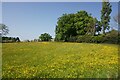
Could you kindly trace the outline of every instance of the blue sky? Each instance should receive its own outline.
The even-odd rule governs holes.
[[[7,2],[3,2],[2,5],[2,22],[8,26],[10,31],[8,35],[6,36],[20,37],[21,40],[25,40],[27,39],[31,40],[37,38],[39,38],[40,34],[47,32],[48,33],[54,37],[55,35],[55,27],[57,23],[57,18],[59,18],[62,14],[67,13],[76,13],[76,12],[81,10],[85,10],[89,13],[91,13],[93,17],[95,17],[100,20],[100,11],[102,7],[102,6],[101,2]],[[111,14],[112,17],[116,15],[117,15],[118,11],[118,7],[117,2],[112,2],[112,10],[113,10]],[[113,20],[111,20],[111,25],[114,25]]]
[[[0,0],[3,2],[69,2],[67,1],[72,2],[102,2],[104,0]],[[120,0],[108,0],[106,1],[114,2],[118,2]]]

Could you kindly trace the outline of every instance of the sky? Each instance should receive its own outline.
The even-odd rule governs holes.
[[[9,27],[9,34],[7,36],[15,37],[19,37],[21,40],[25,40],[30,39],[28,40],[38,39],[40,35],[40,34],[45,33],[45,32],[50,34],[54,39],[55,35],[55,28],[57,24],[57,19],[65,13],[69,14],[70,13],[76,13],[78,11],[83,10],[87,11],[87,12],[92,14],[92,16],[98,18],[96,19],[100,20],[100,16],[101,12],[100,12],[102,7],[102,3],[100,2],[2,2],[2,23],[3,23]],[[116,2],[111,2],[112,7],[112,11],[111,16],[112,17],[116,15],[117,15],[118,11],[118,3]],[[111,23],[109,23],[113,26],[114,24],[112,19],[111,18]]]
[[[69,2],[67,1],[72,2],[102,2],[104,0],[0,0],[3,2]],[[120,0],[108,0],[106,1],[114,2],[118,2]]]

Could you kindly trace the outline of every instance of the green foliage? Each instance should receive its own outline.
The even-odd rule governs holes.
[[[51,34],[45,33],[43,34],[41,34],[39,38],[42,40],[40,41],[50,41],[52,38],[53,37],[49,35]]]
[[[56,27],[56,30],[55,31],[56,35],[55,40],[60,41],[60,40],[67,41],[70,36],[76,36],[76,30],[74,26],[74,16],[76,15],[72,14],[63,14],[63,16],[59,18],[58,19],[57,25],[58,24]]]
[[[55,37],[55,41],[71,41],[75,41],[75,37],[79,35],[90,35],[94,36],[96,33],[97,32],[101,31],[101,28],[100,21],[99,21],[95,18],[94,18],[89,14],[85,11],[78,11],[77,13],[73,14],[64,14],[60,17],[58,19],[57,26],[56,24],[55,35],[56,33]],[[73,39],[74,36],[74,40]]]
[[[118,41],[120,38],[118,34],[118,31],[117,30],[113,30],[107,33],[106,34],[104,38],[104,42],[107,43],[113,43],[118,44]]]
[[[77,36],[76,42],[80,42],[93,43],[111,43],[118,44],[118,42],[120,39],[120,37],[118,35],[118,31],[117,30],[113,30],[111,31],[106,33],[106,35],[102,34],[102,35],[93,36],[89,35],[79,36]]]
[[[83,43],[81,42],[90,43],[109,43],[114,44],[112,43],[117,44],[118,44],[118,41],[120,41],[120,36],[118,35],[118,31],[116,30],[112,30],[108,32],[107,31],[106,35],[103,34],[94,36],[90,35],[82,35],[78,36],[80,35],[76,36],[73,36],[69,38],[68,37],[68,42],[78,42]]]
[[[55,35],[56,33],[55,37],[55,41],[63,41],[78,42],[93,42],[98,43],[107,42],[107,37],[106,35],[104,39],[103,35],[100,35],[101,30],[103,30],[103,34],[105,34],[105,30],[107,29],[108,31],[110,27],[109,25],[110,19],[110,14],[112,10],[111,7],[112,7],[109,2],[103,2],[102,4],[101,17],[101,21],[99,21],[95,18],[94,18],[89,14],[85,11],[78,11],[77,13],[71,14],[63,14],[60,18],[59,16],[58,21],[56,26]],[[115,20],[117,19],[116,17]],[[112,35],[111,33],[110,35]],[[110,41],[109,39],[108,41]],[[113,42],[115,42],[114,40]],[[112,37],[111,38],[112,40]]]
[[[103,2],[102,4],[101,17],[101,21],[103,30],[103,34],[105,34],[105,31],[106,29],[109,30],[110,26],[109,27],[110,17],[111,19],[110,14],[112,11],[111,7],[112,7],[109,2]]]
[[[104,36],[100,35],[98,36],[93,36],[92,41],[94,43],[103,43],[103,40]]]
[[[95,23],[96,28],[95,26],[95,32],[97,32],[99,36],[101,29],[102,31],[102,25],[100,21],[98,21],[95,17],[95,21],[96,25]]]
[[[91,30],[94,29],[95,25],[94,27],[94,20],[93,22],[94,18],[89,15],[88,14],[86,11],[80,11],[76,13],[75,16],[75,26],[77,35],[83,35],[88,34],[92,34]]]
[[[55,40],[57,41],[61,41],[61,40],[65,41],[69,41],[70,38],[78,35],[83,35],[87,34],[87,32],[90,34],[94,34],[92,32],[96,33],[95,32],[91,30],[94,30],[95,24],[95,20],[94,22],[95,19],[85,11],[80,11],[74,14],[62,14],[64,15],[59,18],[58,19],[58,20],[55,32],[56,33]],[[89,33],[88,31],[89,29]]]
[[[69,38],[68,37],[68,42],[76,42],[77,38],[77,36],[73,36]]]
[[[89,35],[85,35],[83,36],[78,36],[76,42],[78,42],[83,43],[81,42],[90,43],[101,43],[102,41],[102,37],[100,36],[93,36]]]
[[[0,36],[8,34],[9,30],[7,26],[4,24],[0,24]]]
[[[91,39],[92,41],[92,36],[86,35],[82,36],[77,36],[77,40],[76,41],[81,43],[82,42],[91,43],[92,42]]]

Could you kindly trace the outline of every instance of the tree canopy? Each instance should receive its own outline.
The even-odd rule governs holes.
[[[81,35],[95,35],[95,33],[101,31],[101,29],[100,22],[95,18],[94,18],[89,14],[85,11],[78,11],[77,13],[73,14],[63,14],[60,18],[59,16],[58,21],[57,23],[55,32],[56,36],[55,35],[55,40],[59,41],[60,40],[66,41],[70,38],[74,36]]]
[[[51,34],[45,33],[43,35],[42,33],[39,37],[41,41],[50,41],[52,38],[53,37],[49,35]]]
[[[110,3],[108,2],[104,2],[106,1],[102,2],[102,6],[101,15],[101,20],[103,33],[104,35],[105,33],[106,28],[108,31],[110,28],[109,24],[110,20],[110,17],[111,19],[110,15],[112,11],[111,7],[112,7]]]
[[[0,33],[1,37],[3,35],[5,35],[9,33],[9,31],[8,27],[4,24],[0,24]]]

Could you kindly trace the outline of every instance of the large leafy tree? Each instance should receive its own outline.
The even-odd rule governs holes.
[[[111,7],[112,7],[110,3],[107,1],[103,1],[102,4],[101,17],[101,22],[102,26],[103,34],[105,34],[105,30],[109,30],[110,26],[109,27],[110,17],[111,19],[110,15],[112,10]]]
[[[89,14],[85,11],[78,11],[77,13],[73,14],[63,14],[60,18],[59,16],[58,21],[56,26],[55,35],[56,33],[55,40],[59,41],[57,40],[62,40],[66,41],[70,38],[74,36],[81,35],[89,35],[87,34],[92,35],[94,35],[96,30],[95,31],[96,27],[95,29],[96,26],[95,25],[96,23],[94,18]]]
[[[38,37],[42,40],[40,41],[50,41],[52,38],[53,37],[49,35],[51,34],[45,33],[43,34],[42,34]]]
[[[74,14],[63,14],[62,16],[58,18],[58,20],[55,32],[56,34],[56,38],[54,39],[59,40],[63,40],[67,41],[68,39],[68,37],[73,36],[77,35],[76,34],[76,30],[74,26]]]
[[[8,34],[9,30],[7,26],[4,24],[0,24],[0,36]]]
[[[85,34],[90,35],[94,36],[96,32],[96,19],[90,16],[89,17],[89,18],[86,30],[88,32]]]
[[[91,25],[87,25],[89,24],[89,19],[90,19],[87,12],[85,11],[80,11],[76,13],[75,16],[75,23],[76,33],[79,35],[85,35],[87,31],[87,27]]]

